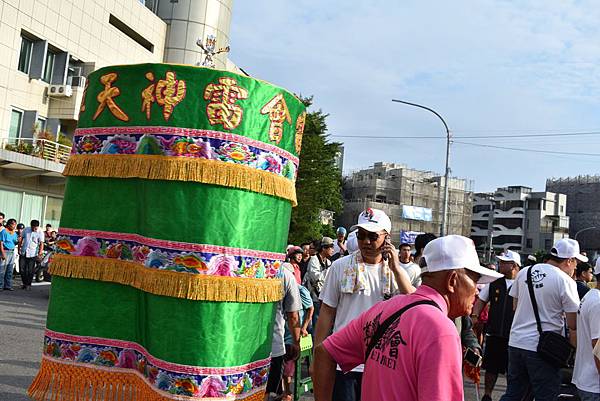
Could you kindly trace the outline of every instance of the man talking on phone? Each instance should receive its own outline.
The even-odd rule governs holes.
[[[470,314],[477,291],[477,284],[485,284],[500,278],[500,274],[480,266],[473,241],[463,236],[450,235],[432,241],[425,247],[424,256],[426,264],[422,272],[422,284],[414,293],[377,304],[336,332],[316,347],[312,373],[315,401],[330,401],[334,392],[332,382],[342,374],[336,371],[336,362],[346,372],[361,364],[365,364],[361,395],[364,401],[402,400],[407,401],[448,401],[463,400],[462,361],[463,357],[460,338],[452,319]]]
[[[391,221],[382,210],[368,208],[359,215],[357,224],[352,227],[350,231],[356,230],[359,250],[349,255],[336,260],[328,270],[324,285],[319,297],[322,302],[320,313],[316,326],[315,343],[320,344],[332,331],[337,332],[354,319],[377,303],[399,293],[410,293],[415,291],[405,270],[401,267],[398,257],[398,253],[390,241]],[[357,367],[351,372],[343,375],[340,370],[336,371],[333,401],[355,401],[360,400],[363,365]]]

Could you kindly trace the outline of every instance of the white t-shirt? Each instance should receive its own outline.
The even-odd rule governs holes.
[[[486,284],[479,292],[478,298],[482,301],[486,303],[489,302],[489,296],[490,284]],[[513,279],[506,279],[505,277],[506,287],[510,291],[511,286],[513,285],[514,281]]]
[[[579,305],[579,298],[574,280],[558,268],[551,265],[542,263],[532,267],[532,279],[541,323],[543,331],[550,331],[564,334],[565,319],[564,312],[577,312]],[[536,352],[539,340],[539,334],[526,280],[528,268],[524,268],[518,274],[509,294],[514,298],[518,298],[514,319],[512,324],[509,342],[509,346]]]
[[[577,349],[572,383],[580,390],[596,394],[600,394],[600,376],[596,367],[594,360],[592,341],[600,338],[600,290],[590,290],[582,299],[577,319]]]
[[[415,288],[421,285],[421,268],[416,264],[412,262],[404,263],[400,262],[400,266],[406,271],[412,284]]]
[[[336,314],[333,331],[334,333],[339,331],[351,321],[370,308],[379,302],[383,300],[383,290],[381,286],[381,278],[383,263],[374,265],[365,263],[365,289],[358,293],[349,294],[341,292],[341,284],[344,271],[347,266],[354,260],[353,255],[349,255],[334,262],[327,272],[324,285],[319,297],[322,302],[333,308],[336,308]],[[362,372],[365,366],[361,365],[352,370]]]

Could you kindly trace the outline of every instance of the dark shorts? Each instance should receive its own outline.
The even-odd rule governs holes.
[[[275,393],[280,394],[282,391],[282,385],[281,385],[283,369],[283,365],[284,355],[277,357],[273,357],[271,360],[270,368],[268,376],[268,380],[266,389],[267,393]]]
[[[508,364],[508,339],[492,336],[487,336],[485,339],[485,348],[482,367],[486,372],[494,374],[504,374],[507,372]]]

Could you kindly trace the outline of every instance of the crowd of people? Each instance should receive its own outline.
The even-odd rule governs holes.
[[[0,212],[0,290],[5,291],[13,291],[13,277],[18,273],[22,281],[21,290],[31,290],[31,286],[34,280],[39,282],[42,278],[41,264],[45,254],[51,251],[57,239],[57,233],[50,224],[46,224],[46,230],[42,231],[39,220],[32,220],[28,227],[12,218],[5,221],[5,214]]]
[[[452,234],[438,239],[434,234],[422,234],[411,244],[401,244],[397,250],[391,242],[391,220],[382,210],[366,209],[348,234],[344,228],[338,229],[336,239],[325,237],[313,242],[288,247],[288,262],[284,264],[284,297],[278,305],[273,340],[272,364],[265,399],[292,400],[291,385],[301,337],[312,336],[314,347],[311,373],[316,401],[439,400],[464,400],[463,372],[481,367],[485,372],[483,401],[491,401],[498,375],[506,374],[507,388],[501,400],[557,400],[564,379],[562,367],[572,367],[572,381],[582,401],[600,401],[600,292],[596,283],[600,278],[600,258],[593,267],[575,240],[566,238],[557,241],[542,262],[528,257],[523,264],[520,253],[508,249],[496,257],[496,263],[482,267],[472,239]]]

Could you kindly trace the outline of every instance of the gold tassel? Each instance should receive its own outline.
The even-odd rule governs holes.
[[[68,363],[60,363],[44,357],[37,375],[28,390],[29,396],[36,401],[63,401],[70,400],[93,401],[118,401],[122,399],[130,401],[170,401],[180,399],[155,390],[139,376],[133,372],[113,371]],[[260,391],[245,398],[235,398],[241,401],[261,401],[264,396],[264,391]],[[215,398],[202,398],[208,400]]]
[[[277,302],[283,297],[281,280],[271,279],[240,278],[176,272],[149,268],[135,262],[106,258],[58,254],[54,256],[49,269],[51,274],[68,278],[87,279],[128,285],[152,294],[194,300],[229,302],[260,303]]]
[[[138,178],[160,180],[191,181],[206,184],[211,184],[248,190],[289,200],[293,206],[297,206],[295,185],[294,181],[264,170],[259,170],[243,165],[215,160],[153,155],[71,155],[63,172],[64,176],[79,176],[125,178]]]

